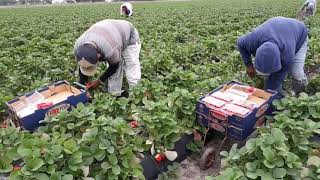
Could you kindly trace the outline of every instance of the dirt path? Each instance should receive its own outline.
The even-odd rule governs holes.
[[[204,180],[206,176],[216,176],[219,174],[221,167],[221,157],[219,154],[218,156],[213,163],[213,164],[210,168],[206,170],[202,170],[200,169],[199,164],[201,157],[202,153],[198,154],[195,154],[189,157],[185,160],[181,162],[179,172],[180,172],[178,180]],[[215,148],[217,152],[218,151],[221,144],[223,138],[219,138],[215,139],[211,139],[210,142],[207,143],[206,147]],[[222,151],[229,151],[232,145],[237,142],[230,140],[226,140],[223,144],[219,152]]]
[[[220,170],[220,163],[215,163],[212,167],[207,170],[201,170],[198,164],[198,162],[201,157],[199,154],[198,155],[194,155],[181,162],[180,167],[180,169],[179,180],[204,180],[206,176],[217,176]]]

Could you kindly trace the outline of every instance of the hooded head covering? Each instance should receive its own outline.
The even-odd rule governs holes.
[[[254,66],[256,69],[257,70],[263,74],[269,74],[277,72],[282,69],[280,57],[280,52],[278,47],[275,43],[269,42],[265,42],[257,49],[256,53]]]

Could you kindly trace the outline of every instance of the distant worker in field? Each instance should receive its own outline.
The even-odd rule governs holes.
[[[139,35],[137,30],[130,22],[123,20],[103,20],[93,25],[78,38],[74,46],[74,51],[77,62],[80,67],[79,69],[80,83],[83,84],[87,84],[88,89],[96,89],[104,82],[107,86],[108,92],[118,96],[122,93],[123,76],[124,72],[130,88],[136,85],[141,78],[141,73],[139,57],[141,46]],[[97,73],[98,62],[108,62],[108,67],[104,73],[98,79],[88,83],[89,77],[87,76],[93,76]]]
[[[123,15],[127,15],[125,16],[129,17],[133,15],[133,7],[131,3],[123,3],[120,8],[120,12],[121,16]]]
[[[243,61],[247,68],[247,74],[251,77],[255,76],[257,73],[265,76],[265,89],[276,90],[282,95],[282,85],[288,73],[293,77],[292,86],[293,91],[297,94],[303,91],[308,82],[307,77],[304,71],[304,67],[307,50],[308,38],[308,31],[305,25],[301,22],[295,19],[280,17],[275,17],[268,20],[256,28],[251,32],[237,39],[237,44]],[[253,63],[250,56],[255,56],[255,60]]]
[[[300,17],[305,18],[305,17],[309,17],[314,15],[316,11],[316,0],[306,0],[304,4],[299,13]]]

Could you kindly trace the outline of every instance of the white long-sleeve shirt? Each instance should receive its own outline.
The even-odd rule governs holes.
[[[122,16],[124,12],[123,12],[122,8],[125,7],[126,7],[126,8],[129,12],[130,13],[126,16],[132,16],[133,12],[133,7],[131,3],[123,3],[120,8],[120,12]]]
[[[316,11],[316,2],[317,4],[316,0],[306,0],[304,6],[306,10],[306,15],[309,16],[314,15]]]
[[[74,46],[74,51],[76,55],[77,48],[86,44],[90,44],[95,45],[101,57],[102,61],[106,61],[110,64],[115,64],[120,62],[121,58],[121,54],[124,49],[128,46],[136,43],[140,41],[139,36],[135,27],[130,22],[123,20],[117,20],[108,19],[98,22],[93,25],[85,32],[78,38]]]

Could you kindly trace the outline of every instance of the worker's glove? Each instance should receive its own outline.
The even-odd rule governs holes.
[[[102,83],[101,80],[97,79],[99,80],[95,80],[91,82],[88,82],[86,86],[87,86],[88,89],[92,89],[93,90],[97,89],[100,85]]]
[[[255,67],[254,69],[253,65],[249,65],[248,67],[247,65],[247,73],[250,77],[254,77],[256,74]]]

